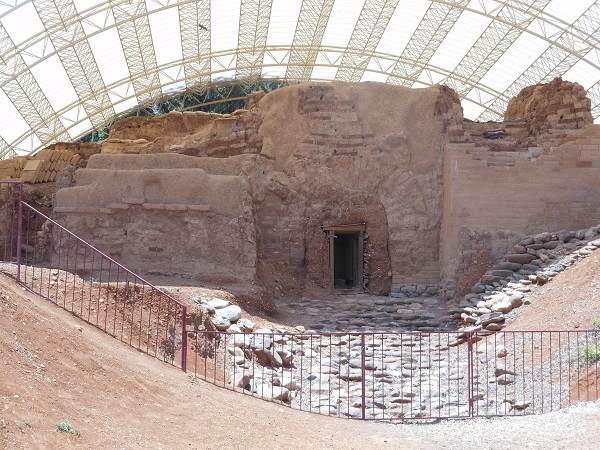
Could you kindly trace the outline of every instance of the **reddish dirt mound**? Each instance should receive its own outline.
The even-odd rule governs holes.
[[[507,330],[570,330],[577,329],[586,330],[591,329],[593,320],[600,320],[600,252],[596,252],[559,274],[548,284],[534,288],[531,295],[532,303],[516,310],[516,317],[507,325]]]
[[[596,367],[592,367],[584,377],[584,379],[575,385],[570,392],[570,397],[576,401],[583,401],[600,399],[600,368]]]
[[[47,301],[25,291],[4,274],[0,274],[0,449],[59,449],[63,448],[126,449],[231,449],[300,447],[305,448],[381,448],[385,441],[378,424],[335,419],[293,410],[244,395],[235,394],[204,383],[192,383],[185,373],[133,349],[81,321]],[[58,424],[67,420],[69,424],[81,432],[80,436],[57,430]],[[417,442],[405,433],[397,442],[405,447],[416,448]]]

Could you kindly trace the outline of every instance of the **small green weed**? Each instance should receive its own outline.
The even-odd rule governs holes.
[[[20,419],[19,422],[18,426],[21,430],[24,428],[31,428],[31,420],[30,418],[24,419],[26,420]]]
[[[580,364],[583,365],[590,365],[600,361],[600,344],[590,344],[592,345],[587,345],[581,349],[577,352],[577,356]]]
[[[600,318],[596,318],[591,321],[591,325],[592,329],[600,329]]]
[[[81,435],[80,431],[75,428],[69,423],[69,419],[65,419],[67,420],[62,421],[57,424],[57,428],[51,431],[60,431],[68,433],[73,435],[77,437]]]

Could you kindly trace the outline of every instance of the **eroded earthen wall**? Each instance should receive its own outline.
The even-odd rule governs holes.
[[[75,187],[59,190],[55,196],[55,215],[62,224],[126,266],[142,272],[151,272],[169,275],[177,274],[219,282],[253,282],[256,270],[256,252],[254,223],[247,179],[238,175],[221,175],[209,174],[197,166],[198,158],[163,154],[159,155],[96,155],[91,158],[87,168],[77,172],[77,183]]]
[[[77,172],[76,186],[57,192],[55,205],[59,219],[100,247],[104,246],[134,269],[150,270],[150,263],[166,264],[170,272],[195,273],[200,278],[211,271],[204,267],[214,263],[227,274],[256,270],[256,280],[275,293],[332,289],[325,235],[320,227],[358,223],[366,223],[365,259],[368,263],[368,291],[386,294],[393,284],[422,283],[437,284],[440,280],[440,241],[443,189],[443,155],[445,142],[462,137],[462,110],[456,94],[445,86],[416,90],[376,83],[332,83],[299,85],[252,97],[247,110],[224,116],[201,113],[172,113],[156,121],[145,118],[131,118],[112,128],[110,138],[102,144],[103,155],[91,159],[87,169]],[[184,206],[210,204],[210,210],[203,215]],[[222,255],[210,249],[214,241],[220,243]],[[188,215],[198,222],[191,225],[185,221]],[[229,253],[240,258],[222,259]],[[211,216],[216,223],[202,219]]]
[[[444,143],[450,134],[461,130],[462,110],[454,92],[438,87],[421,90],[411,90],[373,83],[350,84],[331,83],[300,86],[272,92],[258,103],[261,120],[259,131],[263,144],[261,154],[269,163],[254,184],[259,236],[258,260],[265,273],[278,273],[277,268],[283,264],[288,268],[276,280],[285,288],[291,288],[290,284],[306,283],[308,287],[330,288],[325,236],[320,227],[364,222],[369,236],[366,252],[371,264],[369,290],[376,293],[388,292],[392,284],[439,282],[439,250],[443,188],[442,172]]]
[[[505,121],[526,121],[529,132],[533,135],[539,136],[550,130],[581,129],[594,122],[591,112],[591,101],[582,85],[576,83],[564,81],[559,77],[548,83],[526,87],[516,96],[509,101],[504,117]]]
[[[473,255],[484,254],[495,260],[505,254],[522,235],[551,230],[586,228],[600,221],[596,200],[600,193],[600,131],[592,123],[588,100],[581,85],[559,80],[525,89],[510,102],[504,123],[464,123],[457,93],[443,86],[414,90],[377,83],[310,83],[250,96],[246,109],[227,115],[200,113],[172,113],[160,118],[129,118],[114,125],[108,139],[102,143],[102,155],[92,156],[86,169],[76,172],[76,186],[56,193],[55,212],[63,223],[134,269],[186,274],[200,279],[254,281],[264,286],[271,295],[332,290],[327,240],[322,228],[363,222],[366,227],[365,251],[367,291],[386,294],[394,285],[446,283],[449,288],[468,270]]]

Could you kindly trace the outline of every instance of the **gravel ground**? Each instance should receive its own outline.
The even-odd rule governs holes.
[[[559,411],[541,415],[494,418],[490,419],[482,418],[467,420],[447,420],[426,424],[394,424],[384,425],[392,437],[401,431],[408,431],[413,439],[423,442],[423,448],[432,448],[465,449],[470,448],[491,449],[600,449],[600,401],[579,404]]]

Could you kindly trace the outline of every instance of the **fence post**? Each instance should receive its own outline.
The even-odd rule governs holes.
[[[361,417],[364,421],[366,417],[366,383],[365,376],[366,378],[365,359],[365,351],[366,353],[365,344],[365,334],[361,332],[361,392],[362,390],[361,399]]]
[[[184,372],[187,372],[187,333],[187,310],[186,306],[183,306],[182,311],[182,350],[181,363],[181,367]]]
[[[20,283],[21,259],[22,233],[23,231],[23,212],[22,189],[22,183],[19,183],[18,186],[19,191],[18,214],[18,220],[17,243],[17,252],[16,256],[17,260],[17,270],[16,281]]]
[[[474,417],[474,409],[473,386],[474,382],[473,375],[474,377],[473,368],[474,363],[473,358],[473,345],[472,332],[468,331],[467,334],[467,343],[468,361],[467,368],[468,372],[467,377],[467,391],[469,399],[469,417]]]

